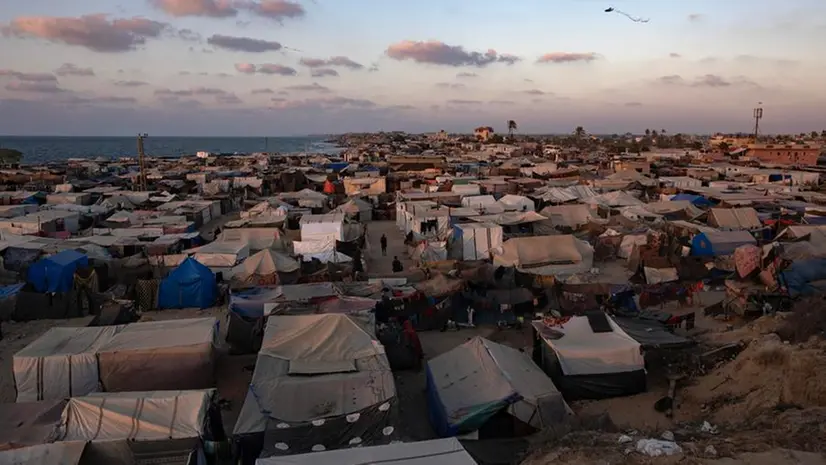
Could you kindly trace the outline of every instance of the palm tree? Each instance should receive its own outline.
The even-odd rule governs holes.
[[[820,134],[822,139],[823,138],[826,139],[826,130],[822,130]]]
[[[581,126],[577,126],[574,132],[575,137],[579,139],[583,138],[585,135],[585,131],[583,127]]]
[[[645,136],[647,137],[651,135],[651,130],[646,128],[645,131]]]
[[[513,139],[513,133],[518,129],[517,124],[514,120],[509,120],[507,121],[508,135],[509,139]]]
[[[652,130],[651,133],[652,138],[657,138],[658,134],[657,130]]]

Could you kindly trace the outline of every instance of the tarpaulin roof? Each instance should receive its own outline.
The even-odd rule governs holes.
[[[217,295],[215,276],[210,269],[192,258],[186,258],[180,265],[161,281],[158,293],[158,308],[206,308],[212,306]]]
[[[66,250],[55,255],[41,259],[30,266],[28,270],[28,280],[38,292],[67,292],[72,289],[75,269],[88,266],[88,257],[74,250]]]

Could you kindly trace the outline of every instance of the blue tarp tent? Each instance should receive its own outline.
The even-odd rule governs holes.
[[[738,247],[749,244],[756,245],[757,243],[754,237],[748,231],[717,231],[713,232],[707,232],[698,234],[693,238],[691,246],[692,248],[691,255],[696,256],[722,256],[732,254]]]
[[[814,258],[806,260],[799,260],[795,261],[781,273],[789,292],[792,297],[822,294],[826,289],[824,282],[826,279],[826,259],[820,258]]]
[[[695,195],[684,193],[673,195],[670,200],[673,201],[686,200],[691,202],[694,206],[701,207],[710,207],[714,203],[704,197],[697,195]]]
[[[79,268],[88,266],[88,256],[74,250],[66,250],[52,256],[44,258],[36,262],[29,267],[27,276],[29,281],[37,292],[67,292],[71,290],[73,286],[73,279],[75,270]]]
[[[214,304],[217,294],[216,278],[210,269],[192,258],[187,258],[161,282],[159,287],[158,304],[160,309],[181,308],[207,308]]]

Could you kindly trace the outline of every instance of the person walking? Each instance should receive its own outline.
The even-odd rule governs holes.
[[[386,235],[383,234],[380,239],[380,243],[382,252],[382,256],[386,256],[387,246],[387,240]]]

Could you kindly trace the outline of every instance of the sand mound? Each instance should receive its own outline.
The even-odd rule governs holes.
[[[741,423],[772,409],[786,409],[790,407],[826,407],[826,371],[821,368],[826,365],[826,341],[815,338],[800,345],[784,344],[775,333],[757,338],[733,361],[700,378],[694,385],[682,389],[678,395],[678,413],[687,420],[707,420],[719,423]]]

